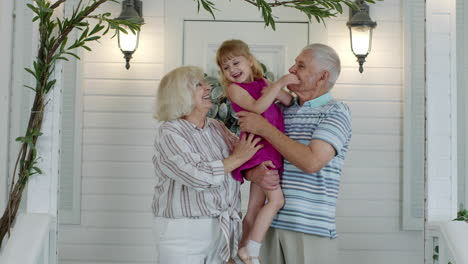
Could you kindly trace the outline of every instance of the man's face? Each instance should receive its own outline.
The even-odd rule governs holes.
[[[289,72],[297,76],[300,82],[299,84],[294,84],[288,85],[288,89],[294,92],[299,93],[306,93],[311,92],[318,89],[318,83],[323,72],[316,66],[312,56],[312,51],[307,50],[302,52],[295,58],[295,63],[289,70]]]

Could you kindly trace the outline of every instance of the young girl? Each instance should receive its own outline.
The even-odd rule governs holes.
[[[246,43],[240,40],[229,40],[222,43],[217,52],[216,59],[221,71],[221,82],[225,88],[227,96],[231,102],[233,109],[237,112],[245,110],[260,114],[280,130],[284,132],[283,116],[278,106],[273,103],[276,99],[286,105],[290,104],[293,96],[280,89],[290,84],[300,83],[298,79],[294,74],[286,74],[277,81],[269,84],[263,77],[262,68],[250,51]],[[249,200],[247,213],[243,222],[243,232],[238,255],[245,264],[256,264],[260,263],[258,258],[262,241],[274,217],[284,203],[283,193],[279,188],[273,191],[267,191],[255,184],[251,184]],[[236,180],[243,181],[242,172],[252,168],[265,161],[271,161],[281,174],[283,167],[282,157],[268,141],[262,140],[260,144],[265,145],[251,159],[236,170],[231,173]],[[264,204],[267,197],[268,202]]]

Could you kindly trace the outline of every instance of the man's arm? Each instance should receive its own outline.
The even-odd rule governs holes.
[[[239,116],[239,123],[241,130],[259,135],[269,141],[283,156],[286,159],[298,168],[307,173],[313,173],[320,170],[333,159],[336,154],[334,147],[330,144],[324,141],[316,139],[311,141],[309,145],[304,145],[289,138],[277,129],[261,116],[253,113],[245,112],[240,112],[236,114]]]
[[[245,178],[250,181],[260,186],[262,189],[271,191],[277,189],[279,186],[279,175],[278,170],[274,169],[275,167],[272,161],[268,160],[263,162],[255,167],[246,171],[245,174]]]

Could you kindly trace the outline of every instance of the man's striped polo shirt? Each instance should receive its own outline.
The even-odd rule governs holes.
[[[308,146],[313,139],[323,140],[333,146],[336,151],[336,156],[323,168],[318,172],[309,174],[302,171],[285,159],[281,185],[285,200],[285,205],[279,212],[272,223],[272,227],[333,238],[337,237],[336,230],[336,205],[339,189],[340,178],[345,156],[352,133],[351,126],[351,116],[349,108],[346,104],[334,100],[329,92],[319,97],[306,102],[301,107],[297,101],[291,106],[283,109],[285,128],[285,134],[292,139]]]

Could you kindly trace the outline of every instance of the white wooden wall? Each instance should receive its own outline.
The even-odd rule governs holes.
[[[363,74],[359,74],[356,59],[350,50],[349,32],[345,25],[348,18],[346,14],[328,23],[328,44],[336,49],[342,60],[342,73],[333,92],[334,96],[350,104],[353,121],[353,135],[342,178],[338,204],[337,220],[340,248],[340,263],[423,263],[423,238],[422,231],[402,231],[402,168],[403,94],[404,52],[403,47],[402,2],[398,0],[386,0],[370,6],[370,17],[379,24],[374,31],[372,50],[366,60]]]
[[[59,259],[62,264],[152,263],[155,256],[150,229],[153,174],[151,161],[154,124],[151,118],[155,90],[161,77],[164,60],[164,25],[163,0],[153,1],[143,0],[145,24],[142,29],[141,45],[135,54],[129,71],[125,70],[122,55],[117,47],[116,40],[103,40],[101,45],[92,45],[93,53],[87,53],[84,57],[82,66],[83,138],[82,191],[81,225],[61,225],[59,233]],[[328,43],[337,50],[343,61],[342,74],[333,92],[335,97],[350,104],[353,114],[353,139],[344,170],[338,208],[338,230],[340,237],[340,263],[362,264],[423,263],[423,241],[422,232],[401,232],[402,122],[403,58],[401,0],[386,0],[371,7],[371,15],[379,24],[375,32],[373,50],[368,58],[362,76],[358,71],[358,65],[349,48],[349,34],[345,24],[348,18],[346,14],[327,23]],[[196,3],[188,0],[186,8],[196,8]],[[116,5],[113,9],[116,15],[120,9]]]
[[[110,36],[98,43],[91,45],[93,53],[83,53],[81,66],[82,112],[82,137],[83,147],[82,152],[81,221],[80,225],[61,225],[59,232],[59,259],[61,264],[82,263],[152,263],[154,256],[150,227],[151,219],[151,206],[154,176],[151,162],[153,135],[155,124],[151,116],[155,92],[162,74],[164,47],[163,1],[143,1],[143,13],[146,24],[142,28],[139,48],[133,56],[130,70],[125,70],[123,55],[118,48],[116,38],[110,40]],[[119,15],[121,8],[118,4],[111,3],[100,10],[112,12],[114,18]]]

